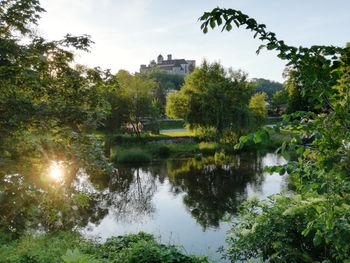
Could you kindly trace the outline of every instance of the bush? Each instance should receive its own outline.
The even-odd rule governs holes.
[[[130,150],[125,150],[116,154],[116,161],[120,163],[143,163],[150,162],[151,160],[151,155],[148,153],[140,149],[128,149]]]
[[[219,143],[226,144],[234,144],[238,143],[239,138],[238,138],[237,134],[231,131],[226,129],[227,130],[224,130],[221,137],[219,141],[221,142]]]
[[[233,262],[240,261],[246,262],[250,259],[260,259],[264,262],[348,262],[350,251],[350,229],[349,224],[350,212],[349,205],[343,203],[343,198],[334,196],[332,201],[320,195],[315,194],[309,197],[303,197],[299,194],[292,197],[287,197],[279,195],[271,196],[267,200],[261,201],[254,199],[247,202],[241,207],[238,217],[228,234],[227,239],[228,246],[225,252],[225,257]]]
[[[78,234],[67,232],[63,232],[54,234],[34,237],[32,236],[23,236],[18,240],[13,241],[5,244],[0,245],[0,262],[13,263],[20,263],[24,262],[29,263],[43,263],[49,262],[56,263],[62,262],[61,256],[65,254],[67,250],[78,245],[80,241],[80,237]]]
[[[53,234],[34,237],[32,236],[27,236],[15,241],[5,244],[0,245],[0,262],[13,263],[45,263],[49,262],[80,263],[101,263],[105,262],[126,263],[146,263],[150,262],[157,263],[173,263],[177,262],[190,263],[203,263],[208,262],[208,258],[202,257],[190,256],[184,255],[176,246],[159,244],[152,235],[140,232],[141,233],[109,238],[106,242],[101,244],[93,241],[85,240],[77,234],[64,232]]]
[[[202,154],[207,155],[215,154],[216,150],[218,149],[218,145],[216,143],[202,142],[200,143],[199,144],[199,149]]]
[[[163,158],[169,157],[171,152],[170,148],[168,146],[161,144],[153,144],[150,148],[150,152],[154,155]]]

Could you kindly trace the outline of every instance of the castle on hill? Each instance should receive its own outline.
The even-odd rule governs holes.
[[[172,55],[171,54],[167,55],[167,59],[165,61],[162,55],[160,54],[157,58],[157,62],[154,60],[151,61],[148,66],[144,64],[143,63],[140,67],[140,73],[144,73],[151,70],[155,68],[157,68],[170,74],[175,74],[186,75],[190,73],[194,70],[195,66],[195,60],[177,59],[172,59]]]

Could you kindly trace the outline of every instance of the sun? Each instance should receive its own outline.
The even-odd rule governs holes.
[[[53,161],[51,165],[50,166],[50,176],[54,179],[58,181],[62,179],[63,175],[63,168],[61,164],[59,162]]]

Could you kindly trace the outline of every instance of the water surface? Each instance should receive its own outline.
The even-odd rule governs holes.
[[[210,258],[218,260],[221,256],[216,252],[218,247],[224,245],[225,236],[230,227],[225,218],[234,217],[240,204],[252,196],[256,196],[261,199],[273,194],[279,193],[286,185],[286,179],[276,174],[268,174],[263,172],[263,168],[268,165],[284,164],[285,160],[277,155],[269,153],[262,156],[258,154],[248,154],[221,158],[207,157],[197,160],[191,158],[175,160],[166,160],[139,167],[133,167],[127,166],[119,167],[117,173],[108,182],[100,183],[99,187],[103,193],[99,201],[99,220],[90,223],[80,231],[87,237],[105,239],[109,237],[144,231],[156,235],[162,242],[181,245],[186,252],[210,256]],[[92,184],[85,182],[84,188],[90,191],[97,191]]]

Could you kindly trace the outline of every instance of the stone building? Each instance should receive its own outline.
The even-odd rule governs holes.
[[[154,60],[151,61],[148,66],[144,64],[140,66],[140,73],[143,73],[148,71],[154,68],[157,68],[166,72],[170,74],[179,74],[186,75],[190,73],[194,70],[195,66],[195,60],[177,59],[172,59],[172,55],[171,54],[167,55],[167,59],[165,61],[162,55],[160,54],[157,58],[157,62]]]

